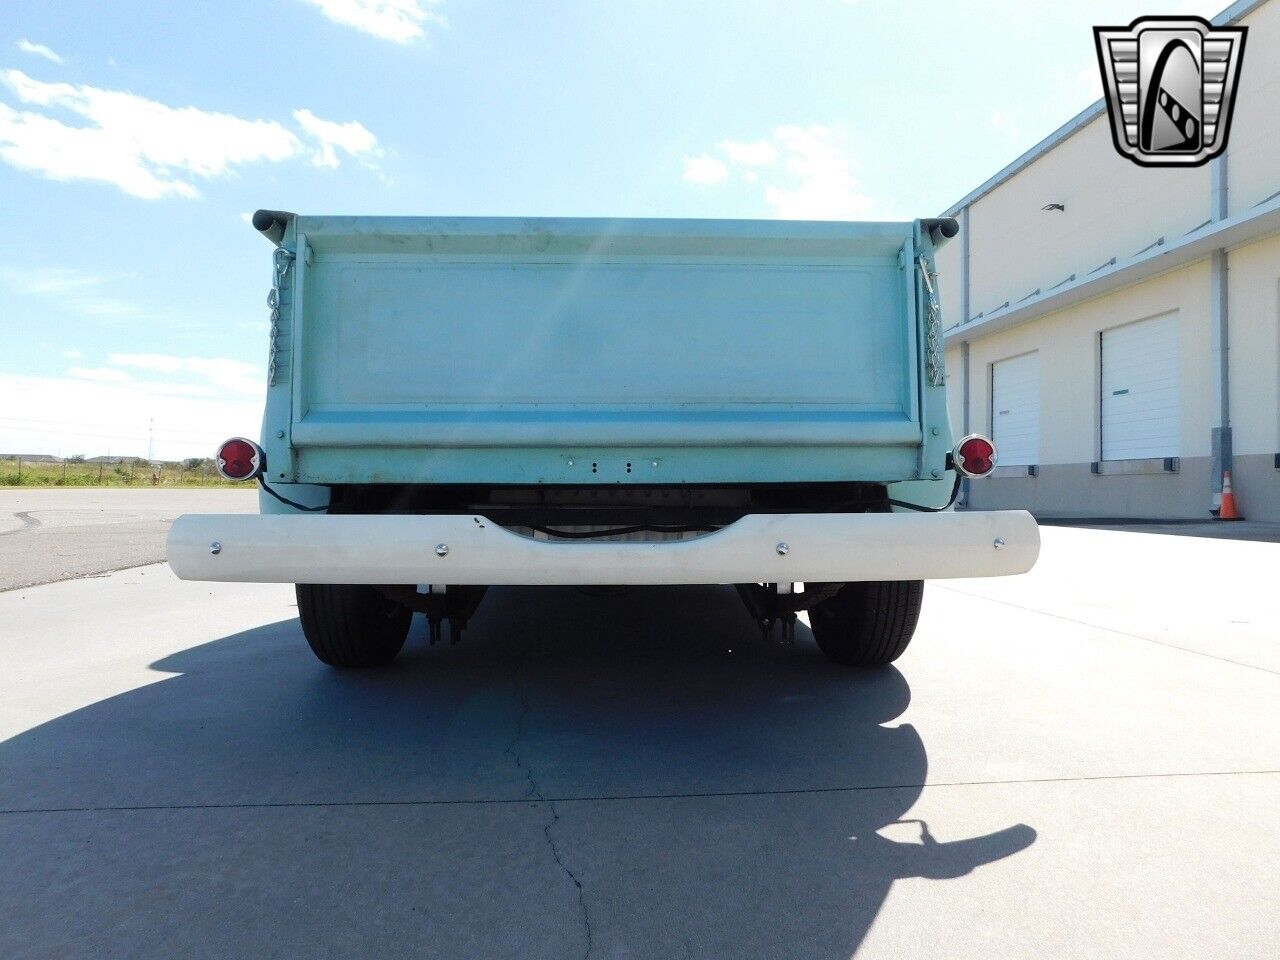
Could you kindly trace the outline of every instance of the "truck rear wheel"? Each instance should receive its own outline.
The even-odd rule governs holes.
[[[923,581],[858,582],[845,584],[835,595],[811,608],[809,612],[810,625],[818,646],[829,659],[845,665],[870,667],[885,665],[894,661],[905,651],[915,631],[923,598]]]
[[[412,617],[412,610],[385,597],[375,587],[362,585],[299,584],[296,588],[297,604],[304,636],[317,658],[331,666],[341,668],[359,668],[385,665],[392,661],[404,645]]]

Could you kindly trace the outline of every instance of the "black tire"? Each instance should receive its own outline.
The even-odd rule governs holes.
[[[412,610],[384,597],[375,587],[361,585],[297,584],[296,589],[298,609],[304,636],[317,658],[328,665],[339,668],[362,668],[386,665],[394,659],[404,645],[412,617]]]
[[[887,665],[897,659],[906,649],[915,631],[923,599],[923,581],[848,582],[835,595],[811,608],[809,612],[810,625],[818,646],[829,659],[844,665],[868,667]]]

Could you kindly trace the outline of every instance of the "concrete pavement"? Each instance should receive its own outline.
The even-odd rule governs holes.
[[[1041,525],[1072,527],[1082,527],[1109,530],[1248,541],[1271,543],[1280,543],[1280,523],[1248,520],[1225,522],[1209,519],[1196,521],[1182,520],[1142,520],[1107,518],[1049,518],[1039,517]]]
[[[1280,953],[1276,807],[1280,797],[1280,605],[1268,590],[1280,546],[1051,527],[1040,567],[1022,579],[930,583],[919,634],[896,668],[868,676],[826,664],[803,628],[794,647],[763,646],[731,589],[644,589],[617,596],[585,596],[573,590],[494,589],[461,646],[427,648],[420,620],[400,661],[388,671],[340,675],[314,662],[301,637],[287,586],[180,583],[159,565],[0,593],[0,957],[90,957],[905,957],[1267,957]]]

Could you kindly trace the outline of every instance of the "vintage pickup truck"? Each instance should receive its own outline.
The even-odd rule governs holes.
[[[661,220],[337,217],[262,210],[252,222],[274,244],[267,399],[260,443],[233,437],[218,450],[218,468],[228,478],[260,483],[261,515],[187,515],[176,520],[168,540],[169,563],[184,580],[295,582],[302,629],[316,656],[337,668],[384,665],[401,651],[414,611],[425,613],[434,643],[446,622],[455,641],[490,585],[733,584],[763,631],[791,638],[797,613],[806,611],[816,644],[837,663],[876,667],[898,658],[915,632],[925,578],[985,577],[1026,572],[1039,554],[1038,527],[1028,513],[951,511],[962,478],[989,474],[997,458],[991,441],[976,434],[954,442],[948,416],[933,249],[957,232],[952,219],[883,223]]]

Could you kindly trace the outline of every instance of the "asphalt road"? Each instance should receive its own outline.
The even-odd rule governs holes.
[[[194,957],[983,957],[1268,957],[1280,955],[1280,826],[1280,604],[1273,586],[1280,545],[1050,527],[1040,567],[1021,579],[930,583],[919,634],[896,668],[867,676],[826,664],[803,628],[794,647],[763,646],[731,590],[689,587],[590,597],[573,590],[492,590],[461,646],[428,648],[420,620],[400,661],[387,671],[339,675],[314,662],[301,637],[289,587],[180,583],[160,565],[0,592],[0,956],[7,958]]]
[[[0,591],[154,563],[164,560],[164,543],[171,520],[184,512],[240,513],[257,511],[257,490],[181,488],[136,490],[124,488],[0,488]]]

